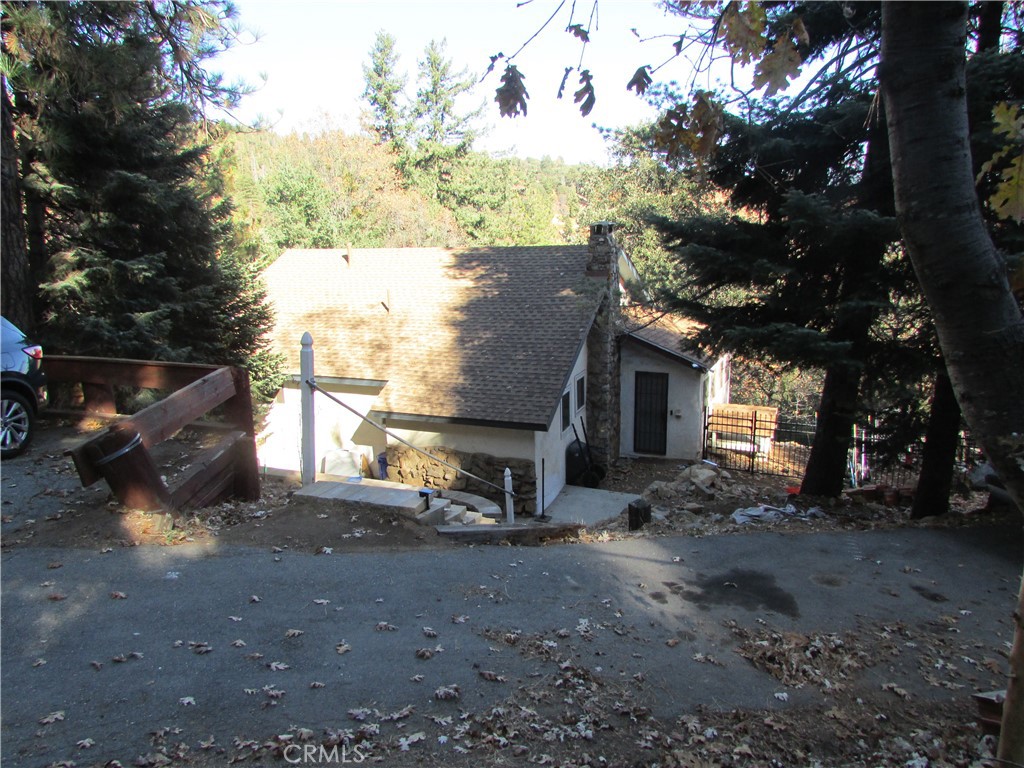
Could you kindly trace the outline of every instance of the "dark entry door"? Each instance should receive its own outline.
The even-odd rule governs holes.
[[[634,448],[634,452],[661,455],[665,455],[667,450],[668,387],[669,377],[667,373],[636,372],[635,377]]]

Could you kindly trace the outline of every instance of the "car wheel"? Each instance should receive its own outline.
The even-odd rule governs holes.
[[[23,452],[31,440],[34,431],[35,421],[35,414],[28,400],[19,393],[5,390],[0,398],[0,458],[6,459],[17,455]]]

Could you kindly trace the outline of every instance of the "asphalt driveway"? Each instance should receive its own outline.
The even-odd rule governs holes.
[[[489,708],[570,666],[623,691],[658,717],[674,717],[703,705],[722,708],[780,708],[813,704],[828,695],[824,685],[785,686],[735,651],[744,637],[763,630],[886,638],[903,633],[902,652],[877,659],[848,679],[829,682],[920,697],[959,696],[1004,685],[999,668],[1012,636],[1011,616],[1021,573],[1022,544],[1020,528],[970,527],[822,534],[759,533],[703,538],[667,537],[534,548],[476,547],[421,551],[317,554],[226,546],[221,544],[93,549],[19,547],[2,555],[2,759],[6,766],[44,766],[64,760],[80,765],[144,762],[163,736],[224,763],[245,744],[304,728],[316,733],[360,726],[360,715],[378,723],[381,741],[427,728],[432,752],[456,749],[460,717]],[[926,631],[960,658],[954,668],[928,672],[935,649],[913,639]]]

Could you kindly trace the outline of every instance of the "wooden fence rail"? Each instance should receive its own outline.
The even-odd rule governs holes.
[[[131,508],[169,512],[209,505],[229,496],[257,501],[260,490],[251,395],[247,371],[241,368],[102,358],[48,356],[43,363],[50,383],[64,382],[82,385],[85,414],[117,417],[114,388],[120,386],[174,391],[167,397],[131,416],[118,417],[112,426],[98,430],[69,451],[84,487],[104,478],[120,502]],[[149,450],[223,403],[227,434],[193,461],[192,468],[172,489],[166,488]]]

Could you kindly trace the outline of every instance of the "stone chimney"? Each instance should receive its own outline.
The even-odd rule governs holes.
[[[587,428],[590,447],[595,463],[606,469],[619,457],[620,429],[620,357],[618,341],[620,286],[618,263],[620,250],[613,235],[617,225],[610,222],[598,222],[590,226],[586,274],[590,277],[601,279],[603,296],[598,313],[588,339]]]

